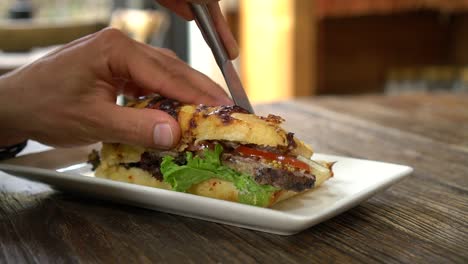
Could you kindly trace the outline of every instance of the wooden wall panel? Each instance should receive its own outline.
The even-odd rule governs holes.
[[[324,16],[319,4],[325,1],[313,0],[242,0],[240,12],[241,68],[243,77],[248,93],[255,102],[269,101],[320,94],[345,94],[378,93],[383,91],[389,72],[394,69],[444,65],[464,66],[468,64],[468,16],[461,7],[454,13],[444,13],[438,9],[451,11],[451,4],[441,7],[429,5],[424,9],[413,7],[408,11],[389,12],[356,16]]]
[[[253,102],[271,101],[290,98],[297,96],[309,95],[313,93],[313,84],[315,76],[315,62],[314,58],[315,46],[315,37],[312,7],[315,1],[307,0],[242,0],[241,5],[241,66],[243,79],[248,93]]]
[[[296,0],[294,7],[294,27],[292,51],[293,55],[292,72],[292,82],[293,80],[292,92],[294,97],[309,96],[316,93],[317,85],[317,33],[318,25],[316,19],[316,15],[315,0]]]
[[[450,55],[450,59],[453,64],[460,66],[468,66],[468,14],[461,14],[453,17],[452,20],[453,25],[451,33],[452,33],[450,40],[451,43],[448,51]]]
[[[282,98],[289,98],[292,96],[291,87],[291,62],[292,16],[293,12],[291,4],[286,0],[241,0],[242,34],[241,42],[242,50],[241,65],[244,82],[249,96],[253,102],[257,102],[270,101]]]
[[[317,93],[326,94],[341,94],[379,92],[383,91],[386,75],[389,69],[400,67],[414,67],[426,65],[438,65],[450,63],[451,38],[451,30],[452,24],[450,20],[435,12],[411,12],[409,13],[381,16],[372,16],[324,19],[319,22],[318,65],[319,71],[318,75],[319,81]]]

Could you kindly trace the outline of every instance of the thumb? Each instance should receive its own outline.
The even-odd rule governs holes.
[[[162,149],[169,149],[175,146],[178,142],[181,134],[179,125],[175,119],[165,112],[159,110],[149,109],[139,109],[119,106],[111,104],[105,107],[101,112],[103,116],[103,120],[108,120],[107,125],[104,121],[104,126],[99,132],[98,137],[108,142],[116,142],[142,146],[151,148]]]

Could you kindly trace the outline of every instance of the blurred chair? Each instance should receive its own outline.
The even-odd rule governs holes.
[[[113,11],[111,19],[110,26],[118,29],[137,41],[151,44],[155,46],[161,46],[164,41],[169,25],[169,17],[163,12],[155,10],[124,9],[123,9]]]
[[[108,25],[108,20],[90,21],[62,21],[59,23],[53,21],[31,20],[17,21],[19,20],[0,20],[0,75],[29,63],[44,55],[56,47],[76,39],[100,30]]]
[[[52,21],[41,21],[31,20],[21,21],[11,20],[13,21],[6,20],[4,21],[0,21],[0,50],[7,52],[26,52],[34,48],[52,46],[66,43],[86,35],[97,31],[107,26],[107,21],[61,21],[60,23]]]
[[[148,43],[157,46],[162,46],[169,26],[169,17],[163,12],[152,10],[122,9],[113,11],[110,21],[106,19],[97,21],[60,21],[59,23],[52,21],[30,20],[18,21],[0,20],[0,75],[9,71],[13,70],[37,59],[51,51],[52,49],[81,37],[95,32],[107,26],[117,28],[136,40],[144,43]]]

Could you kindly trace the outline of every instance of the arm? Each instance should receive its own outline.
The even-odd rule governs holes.
[[[213,17],[213,21],[218,32],[220,36],[229,55],[230,59],[235,59],[239,54],[237,43],[232,33],[221,12],[219,4],[219,0],[155,0],[162,5],[176,13],[182,17],[187,20],[193,20],[194,16],[189,6],[188,2],[207,4],[210,11]]]

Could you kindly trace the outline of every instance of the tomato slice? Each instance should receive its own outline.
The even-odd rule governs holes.
[[[298,169],[309,171],[310,171],[310,167],[305,163],[293,157],[277,154],[270,152],[256,149],[244,146],[240,146],[236,148],[236,151],[246,156],[253,156],[262,158],[268,160],[272,161],[275,160],[279,162],[284,165],[288,165]]]
[[[242,146],[237,147],[236,150],[238,152],[246,156],[255,156],[263,158],[269,160],[277,160],[279,155],[274,153],[265,151],[259,150],[241,145]]]

